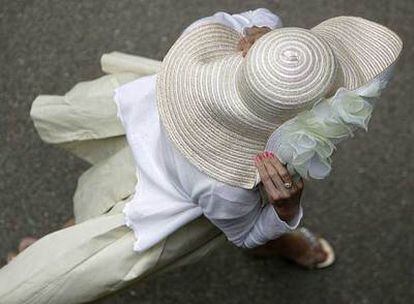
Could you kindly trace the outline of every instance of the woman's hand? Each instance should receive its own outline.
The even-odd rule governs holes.
[[[238,50],[242,52],[242,56],[245,57],[248,51],[255,42],[257,40],[262,36],[267,33],[271,31],[271,29],[267,27],[260,27],[254,26],[246,29],[246,35],[240,39],[238,46]]]
[[[304,184],[302,179],[296,182],[293,181],[291,176],[286,168],[272,152],[265,152],[258,154],[255,158],[255,164],[258,169],[261,180],[266,191],[270,202],[274,207],[280,218],[285,221],[289,221],[294,218],[299,209],[300,199],[303,190]]]

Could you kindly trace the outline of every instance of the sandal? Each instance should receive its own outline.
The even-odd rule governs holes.
[[[316,235],[306,228],[300,228],[288,233],[284,234],[277,239],[259,247],[245,251],[249,255],[258,258],[269,258],[277,256],[282,257],[298,265],[307,269],[320,269],[325,268],[333,264],[335,260],[335,255],[332,246],[323,238]],[[320,255],[318,258],[316,251],[323,252],[324,259],[320,262]]]
[[[311,260],[309,264],[304,263],[303,266],[310,268],[316,268],[320,269],[325,268],[333,264],[335,260],[335,255],[334,251],[332,247],[327,240],[319,236],[317,236],[306,228],[302,227],[297,230],[298,234],[299,233],[308,241],[312,251],[313,250],[320,246],[320,249],[325,253],[326,257],[324,261],[320,262],[312,262]]]

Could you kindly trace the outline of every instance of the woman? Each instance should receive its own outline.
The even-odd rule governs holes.
[[[75,225],[48,235],[37,241],[25,240],[22,252],[0,271],[0,303],[80,303],[94,300],[151,274],[196,261],[221,243],[225,237],[237,246],[248,249],[255,248],[255,253],[262,255],[282,255],[305,267],[325,267],[333,263],[333,252],[328,243],[305,229],[292,232],[298,225],[302,216],[300,200],[303,187],[301,176],[323,177],[328,173],[326,159],[330,154],[321,144],[300,146],[302,150],[292,156],[289,144],[296,143],[296,139],[281,142],[299,122],[308,123],[299,113],[303,112],[323,96],[332,96],[340,85],[352,88],[362,86],[395,62],[402,44],[394,33],[368,21],[343,18],[342,23],[361,23],[361,28],[380,31],[392,49],[383,61],[355,75],[342,58],[333,57],[340,51],[328,45],[315,35],[328,29],[327,23],[311,32],[307,30],[274,30],[281,26],[279,17],[263,9],[232,16],[222,12],[201,20],[187,28],[166,56],[161,67],[157,62],[121,54],[103,56],[103,70],[112,74],[92,82],[79,84],[64,97],[40,96],[33,104],[31,115],[42,140],[60,145],[95,165],[81,176],[75,196]],[[256,82],[252,77],[260,76],[260,52],[268,54],[286,42],[274,43],[280,37],[299,42],[283,50],[277,60],[291,70],[304,67],[298,46],[309,49],[318,43],[317,51],[308,53],[319,69],[303,69],[299,74],[317,80],[303,95],[297,95],[279,108],[269,106],[268,96],[254,94],[259,86],[271,84],[273,70],[268,70],[265,78]],[[346,121],[331,119],[326,138],[343,139],[351,128],[344,126]],[[275,94],[290,86],[288,82],[270,92]],[[254,162],[251,158],[255,143],[260,148]],[[358,93],[365,97],[374,95],[371,84],[368,91]],[[359,112],[351,118],[367,117],[367,112]],[[300,163],[298,156],[312,155]],[[114,88],[116,109],[111,97]],[[231,132],[232,136],[216,136]],[[240,94],[232,94],[236,88]]]

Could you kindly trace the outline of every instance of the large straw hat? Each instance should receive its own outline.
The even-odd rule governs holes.
[[[396,34],[382,25],[357,17],[337,17],[325,21],[310,30],[299,28],[282,28],[273,30],[261,37],[252,47],[244,59],[236,48],[241,36],[236,31],[219,24],[202,25],[178,39],[163,60],[161,71],[157,74],[157,101],[160,117],[169,137],[181,153],[193,164],[211,177],[234,186],[250,189],[255,185],[257,171],[252,160],[253,156],[263,150],[269,137],[282,123],[308,108],[322,98],[332,96],[340,86],[351,89],[362,86],[395,62],[402,48],[402,42]]]

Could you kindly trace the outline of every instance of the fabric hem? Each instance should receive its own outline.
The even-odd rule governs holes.
[[[143,181],[139,168],[136,168],[136,174],[137,182],[135,188],[135,192],[131,200],[125,204],[124,208],[123,208],[122,212],[124,216],[125,225],[133,231],[136,241],[134,242],[133,249],[134,251],[141,252],[143,251],[143,249],[139,244],[140,240],[138,232],[133,227],[132,221],[131,221],[129,217],[129,213],[131,206],[135,201],[138,196],[141,195],[142,191],[142,185]]]
[[[114,90],[113,97],[112,99],[116,106],[117,110],[117,116],[120,120],[122,123],[124,127],[125,125],[125,123],[123,118],[121,114],[121,108],[120,104],[121,94],[121,89],[120,91],[118,87],[117,89]]]

